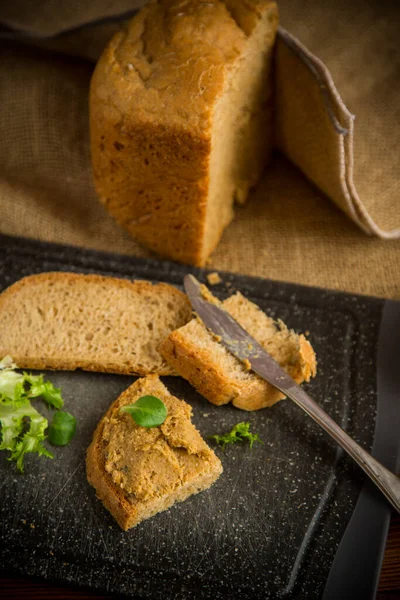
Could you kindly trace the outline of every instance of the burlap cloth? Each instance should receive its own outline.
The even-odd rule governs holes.
[[[277,97],[276,134],[278,150],[262,182],[246,206],[237,209],[237,215],[209,262],[211,268],[400,299],[400,241],[392,238],[399,234],[400,216],[399,150],[400,146],[400,60],[399,41],[400,13],[396,3],[337,0],[323,3],[318,0],[280,0],[281,23],[328,67],[348,111],[338,96],[325,67],[281,31],[277,52]],[[0,232],[140,256],[151,256],[114,223],[97,201],[92,182],[88,138],[88,87],[95,60],[109,37],[121,24],[107,21],[108,16],[125,15],[140,3],[134,0],[94,1],[13,0],[0,8],[0,160]],[[353,134],[353,114],[357,116]]]

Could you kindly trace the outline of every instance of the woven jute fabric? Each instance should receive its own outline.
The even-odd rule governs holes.
[[[368,3],[363,0],[319,2],[315,0],[283,0],[279,3],[282,27],[276,51],[276,140],[278,149],[261,183],[245,207],[240,207],[209,262],[211,268],[400,299],[400,241],[395,239],[400,227],[400,111],[400,51],[398,37],[400,13],[395,2]],[[118,227],[97,200],[91,174],[88,126],[88,89],[94,63],[109,38],[141,2],[124,0],[88,2],[15,0],[0,8],[0,140],[0,232],[140,256],[152,255]]]

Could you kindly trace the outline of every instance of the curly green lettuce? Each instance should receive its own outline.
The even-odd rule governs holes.
[[[223,450],[227,446],[225,445],[234,444],[238,442],[248,441],[251,449],[255,442],[263,443],[258,434],[254,434],[250,432],[250,422],[240,422],[233,427],[231,431],[226,433],[222,435],[218,435],[218,434],[210,436],[210,438],[215,440],[217,444],[221,445]]]
[[[10,452],[8,460],[16,462],[17,470],[24,472],[24,457],[29,453],[33,453],[50,458],[54,457],[42,443],[46,438],[45,432],[48,426],[48,421],[32,405],[30,400],[40,397],[51,407],[59,409],[64,405],[60,390],[50,382],[44,382],[44,375],[33,375],[26,373],[18,373],[14,371],[17,367],[10,357],[5,357],[0,363],[0,450],[5,450]]]

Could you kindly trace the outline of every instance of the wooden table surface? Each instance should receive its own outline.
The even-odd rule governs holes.
[[[0,597],[6,600],[14,598],[26,598],[30,600],[48,600],[56,598],[60,600],[108,600],[116,595],[100,594],[86,590],[78,589],[71,586],[55,586],[36,579],[11,578],[6,575],[0,579]],[[393,514],[391,522],[376,600],[400,600],[400,515]]]

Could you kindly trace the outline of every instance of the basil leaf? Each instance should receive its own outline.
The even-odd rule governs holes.
[[[139,398],[135,403],[121,407],[120,412],[128,413],[138,425],[147,428],[155,427],[160,425],[165,421],[167,414],[167,408],[163,402],[157,397],[150,395],[146,395]]]
[[[68,444],[74,436],[76,431],[76,420],[74,416],[67,412],[61,411],[57,411],[54,415],[48,431],[48,440],[54,445],[59,446],[63,446]]]

